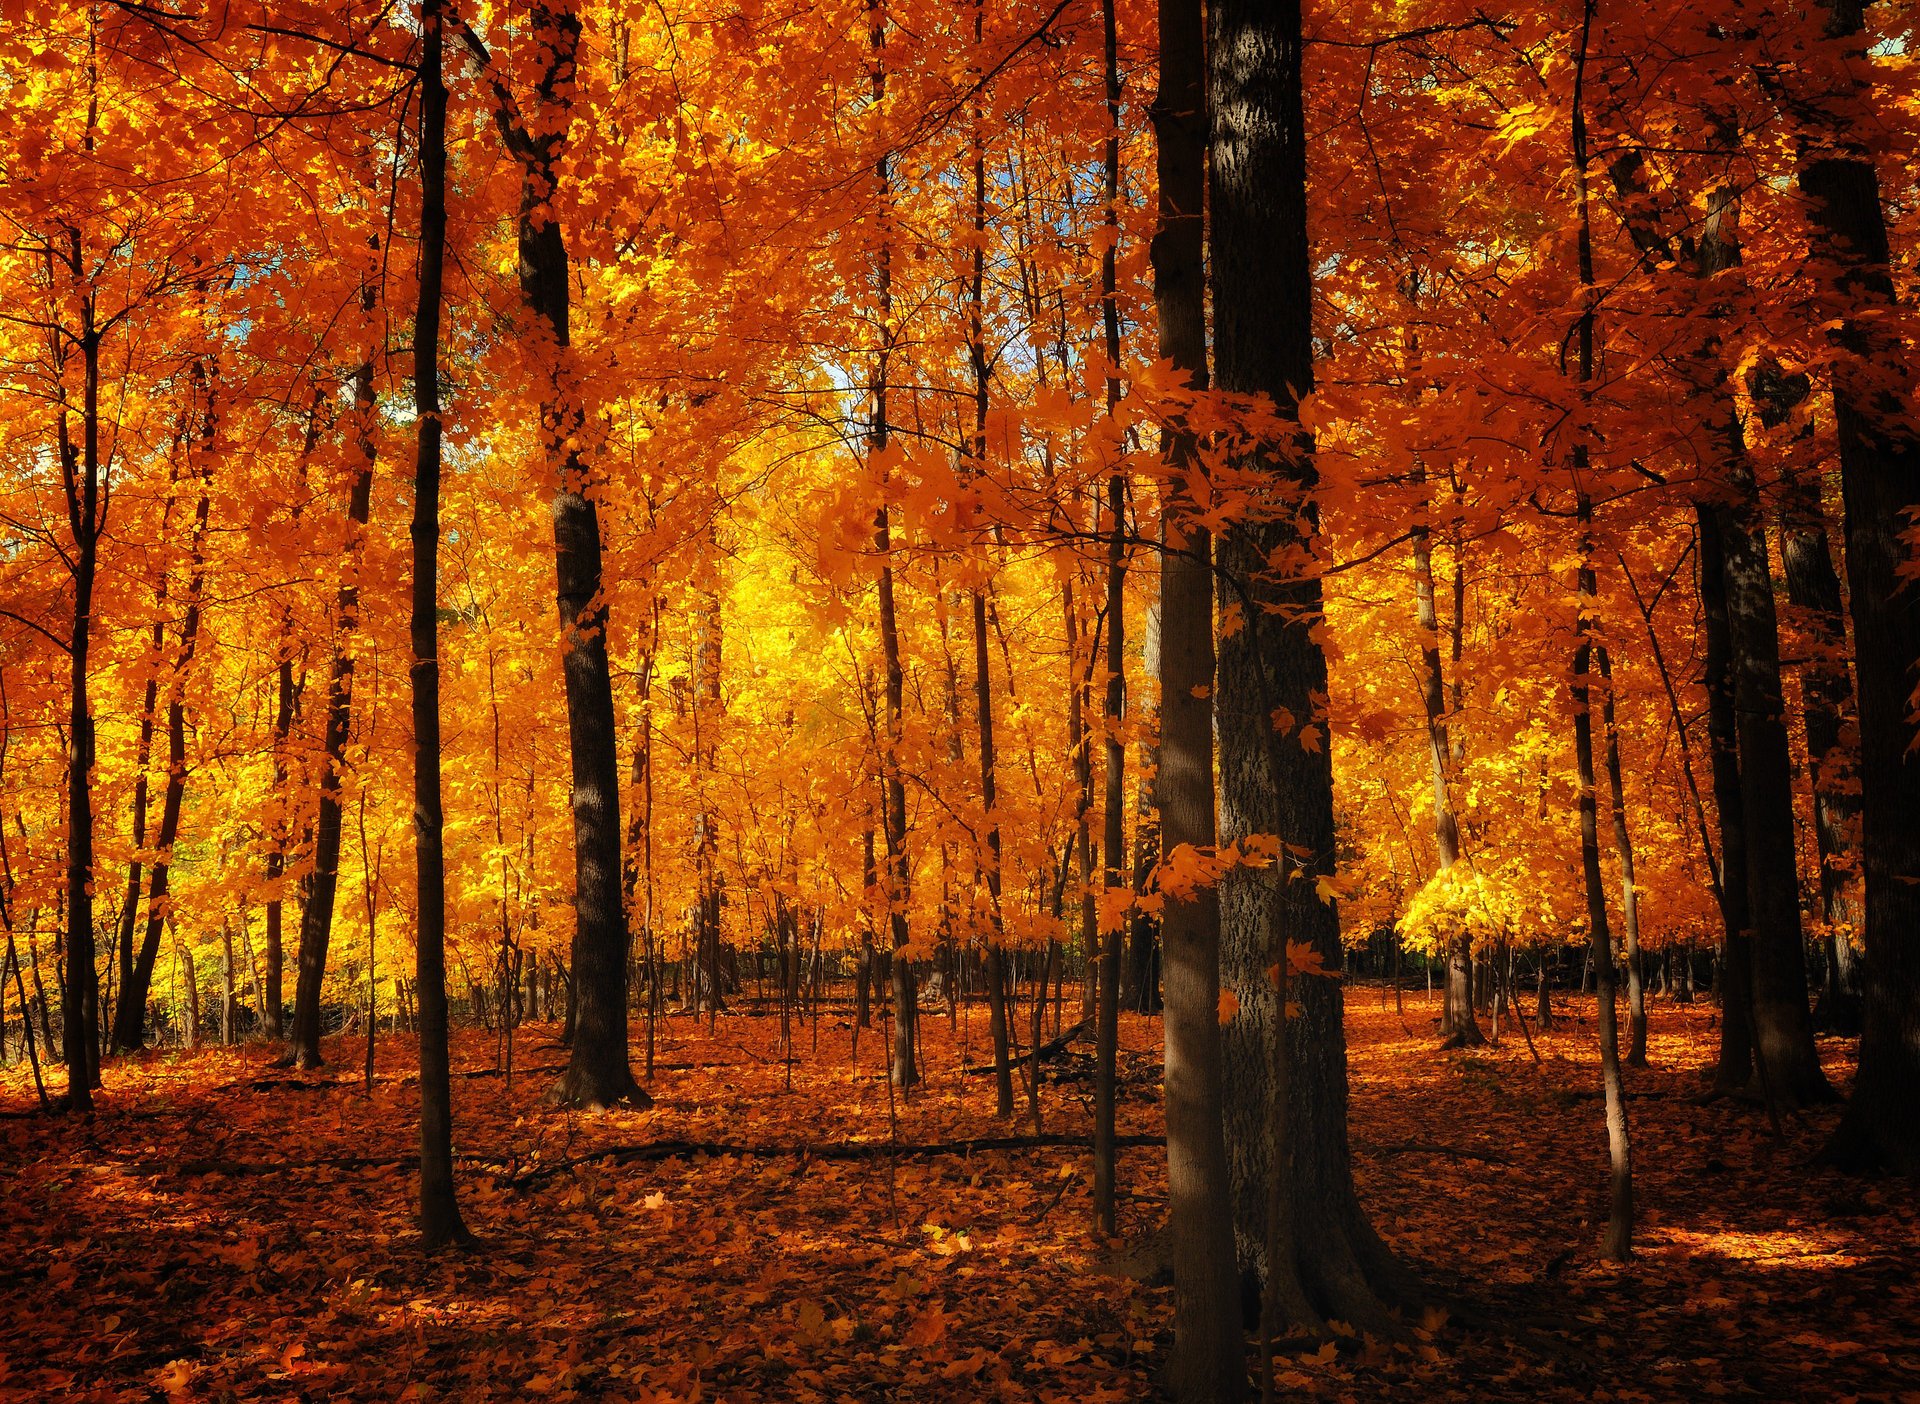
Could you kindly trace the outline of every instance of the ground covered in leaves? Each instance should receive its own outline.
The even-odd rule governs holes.
[[[855,1042],[844,1011],[798,1026],[789,1067],[774,1016],[662,1021],[652,1109],[581,1116],[541,1105],[561,1056],[546,1025],[520,1030],[512,1081],[494,1071],[498,1042],[479,1029],[456,1035],[456,1144],[474,1250],[423,1259],[410,1223],[416,1094],[408,1039],[382,1039],[370,1096],[358,1076],[365,1044],[329,1043],[337,1067],[303,1077],[271,1070],[266,1047],[155,1054],[112,1065],[92,1120],[38,1115],[24,1066],[0,1072],[0,1398],[118,1400],[1130,1400],[1148,1397],[1169,1342],[1169,1291],[1115,1271],[1116,1252],[1091,1237],[1088,1178],[1089,1062],[1075,1050],[1049,1064],[1040,1128],[1057,1143],[1009,1149],[962,1143],[1035,1131],[1024,1094],[1017,1126],[992,1116],[992,1079],[961,1070],[984,1055],[985,1013],[925,1019],[925,1084],[909,1098],[888,1095],[879,1028]],[[1818,1110],[1773,1129],[1755,1108],[1693,1100],[1714,1041],[1711,1007],[1656,1006],[1651,1070],[1629,1073],[1641,1226],[1635,1263],[1610,1269],[1595,1261],[1605,1171],[1590,1002],[1527,1044],[1510,1025],[1497,1048],[1438,1052],[1424,995],[1349,989],[1353,1132],[1361,1193],[1382,1232],[1463,1314],[1432,1314],[1398,1345],[1341,1338],[1280,1360],[1285,1392],[1326,1399],[1919,1399],[1920,1211],[1911,1187],[1851,1180],[1806,1165],[1836,1114]],[[1123,1171],[1125,1227],[1140,1235],[1163,1217],[1155,1021],[1129,1018],[1123,1034]],[[1849,1045],[1830,1043],[1830,1071],[1844,1084]]]

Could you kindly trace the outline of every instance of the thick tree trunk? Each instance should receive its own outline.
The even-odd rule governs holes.
[[[418,294],[413,341],[417,441],[414,490],[410,635],[417,891],[416,960],[420,1071],[421,1225],[427,1250],[469,1239],[458,1207],[453,1173],[451,1092],[445,965],[446,900],[441,789],[440,677],[437,602],[437,554],[440,534],[439,503],[443,427],[439,385],[439,351],[446,227],[446,90],[442,76],[444,14],[440,0],[421,0],[421,54],[418,71],[422,202]]]
[[[1799,174],[1815,229],[1815,253],[1837,272],[1837,296],[1846,317],[1836,339],[1843,354],[1833,369],[1833,389],[1845,511],[1846,554],[1858,690],[1864,889],[1863,1030],[1854,1092],[1826,1155],[1844,1168],[1886,1168],[1920,1176],[1920,1118],[1913,1115],[1914,1088],[1920,1085],[1920,759],[1909,706],[1920,652],[1920,617],[1902,525],[1920,504],[1920,440],[1910,403],[1913,381],[1905,349],[1879,312],[1895,303],[1887,230],[1873,158],[1857,143],[1866,124],[1854,125],[1837,113]],[[1852,38],[1856,72],[1862,71],[1859,0],[1832,0],[1828,35]],[[1863,89],[1843,93],[1848,109],[1863,105]]]
[[[1230,875],[1221,889],[1222,983],[1239,1004],[1224,1029],[1225,1125],[1238,1262],[1267,1286],[1270,1326],[1281,1316],[1313,1331],[1334,1318],[1383,1335],[1396,1333],[1392,1310],[1416,1304],[1418,1288],[1374,1233],[1355,1193],[1347,1134],[1347,1070],[1340,980],[1313,976],[1291,982],[1300,1013],[1284,1020],[1273,968],[1301,946],[1330,973],[1341,965],[1338,913],[1318,888],[1335,870],[1335,830],[1325,656],[1315,634],[1322,617],[1322,589],[1312,561],[1316,481],[1312,439],[1294,420],[1300,398],[1312,388],[1310,252],[1307,238],[1301,15],[1298,0],[1217,0],[1209,6],[1212,49],[1211,271],[1218,387],[1227,392],[1266,395],[1293,424],[1289,436],[1264,445],[1244,466],[1263,472],[1270,487],[1255,506],[1264,519],[1235,524],[1221,540],[1218,565],[1245,622],[1221,640],[1217,689],[1223,841],[1261,834],[1283,840],[1275,871]],[[1163,651],[1194,628],[1175,629],[1169,592]],[[1429,714],[1445,768],[1444,730],[1436,705]],[[1169,678],[1161,690],[1170,711],[1181,691]],[[1436,779],[1439,812],[1449,822],[1443,778]],[[1428,684],[1439,685],[1437,647]]]
[[[1734,705],[1746,847],[1754,1040],[1768,1097],[1785,1105],[1802,1105],[1832,1098],[1814,1046],[1800,917],[1791,768],[1780,674],[1776,615],[1765,534],[1758,517],[1750,474],[1741,473],[1736,506],[1719,510],[1732,645]],[[1729,435],[1740,432],[1729,411]]]
[[[1236,1277],[1230,1183],[1224,1136],[1220,1027],[1220,917],[1218,892],[1210,886],[1165,895],[1162,926],[1165,959],[1164,1094],[1176,1336],[1166,1371],[1173,1395],[1184,1404],[1211,1404],[1242,1398],[1247,1384]],[[1181,480],[1200,471],[1192,432],[1178,420],[1167,431],[1164,453],[1169,479],[1164,497],[1159,674],[1162,701],[1160,767],[1156,786],[1165,850],[1210,850],[1216,839],[1213,768],[1214,598],[1209,534],[1186,520],[1195,500]],[[1206,33],[1200,0],[1159,0],[1160,84],[1150,114],[1157,139],[1158,226],[1150,248],[1161,354],[1196,391],[1207,385],[1205,305]]]
[[[1801,715],[1811,775],[1814,831],[1818,856],[1825,965],[1814,1013],[1815,1026],[1832,1032],[1859,1034],[1861,1014],[1853,942],[1861,922],[1856,829],[1859,821],[1858,767],[1847,729],[1855,721],[1842,597],[1816,478],[1804,475],[1787,484],[1781,522],[1781,556],[1788,593],[1808,655],[1801,671]]]
[[[1694,504],[1699,546],[1699,589],[1704,625],[1704,681],[1708,699],[1708,727],[1712,782],[1721,841],[1723,955],[1715,989],[1721,1005],[1720,1042],[1712,1081],[1716,1091],[1729,1092],[1746,1087],[1755,1070],[1751,996],[1751,953],[1748,887],[1744,879],[1748,865],[1744,805],[1740,780],[1731,660],[1732,642],[1727,610],[1721,513],[1707,504]]]

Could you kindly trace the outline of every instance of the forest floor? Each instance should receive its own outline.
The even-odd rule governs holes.
[[[925,1085],[890,1100],[878,1026],[854,1047],[844,1011],[799,1026],[789,1088],[777,1017],[662,1020],[652,1109],[578,1116],[540,1104],[560,1059],[550,1025],[522,1027],[512,1082],[493,1074],[496,1042],[480,1029],[457,1032],[455,1110],[463,1209],[477,1248],[424,1259],[410,1224],[416,1100],[410,1038],[381,1038],[371,1097],[359,1080],[365,1041],[328,1040],[333,1069],[302,1076],[271,1070],[265,1046],[155,1054],[110,1065],[94,1119],[40,1117],[24,1065],[0,1072],[0,1399],[127,1400],[1131,1400],[1149,1398],[1170,1338],[1168,1289],[1116,1275],[1089,1231],[1088,1153],[1069,1144],[1010,1150],[929,1145],[1033,1131],[1024,1096],[1016,1126],[992,1116],[993,1078],[958,1071],[984,1055],[985,1013],[924,1019]],[[1806,1164],[1837,1115],[1829,1109],[1789,1118],[1778,1138],[1756,1108],[1692,1100],[1715,1040],[1711,1007],[1655,1006],[1651,1069],[1629,1073],[1640,1230],[1631,1266],[1597,1262],[1605,1167],[1591,1001],[1573,1001],[1552,1032],[1532,1031],[1540,1062],[1511,1025],[1496,1048],[1441,1053],[1420,991],[1396,1014],[1385,990],[1349,988],[1353,1139],[1362,1198],[1384,1236],[1436,1285],[1500,1326],[1464,1328],[1431,1312],[1409,1344],[1341,1340],[1278,1362],[1282,1393],[1327,1400],[1743,1398],[1920,1401],[1920,1205],[1911,1186],[1846,1179]],[[1157,1022],[1129,1017],[1124,1026],[1122,1132],[1158,1133]],[[1123,1152],[1124,1227],[1139,1235],[1164,1217],[1163,1153],[1147,1143]],[[1083,1137],[1090,1123],[1087,1059],[1066,1057],[1043,1087],[1044,1131]],[[1822,1045],[1837,1083],[1848,1081],[1850,1044]],[[573,1161],[621,1145],[629,1156]]]

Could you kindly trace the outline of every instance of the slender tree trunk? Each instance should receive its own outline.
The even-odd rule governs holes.
[[[1110,898],[1130,885],[1125,862],[1125,742],[1122,732],[1125,708],[1125,581],[1127,562],[1125,535],[1126,479],[1117,471],[1108,480],[1107,503],[1110,528],[1106,578],[1106,677],[1102,715],[1105,736],[1102,852],[1105,860],[1103,885]],[[1116,1231],[1117,1163],[1116,1112],[1117,1049],[1124,923],[1109,917],[1098,951],[1093,1201],[1097,1231],[1110,1235]],[[1103,53],[1108,127],[1104,150],[1103,221],[1107,235],[1101,258],[1101,310],[1107,368],[1105,389],[1108,416],[1113,417],[1121,396],[1120,367],[1121,344],[1117,286],[1119,211],[1121,84],[1118,60],[1115,0],[1102,0]]]
[[[1184,1404],[1211,1404],[1243,1397],[1247,1382],[1239,1318],[1229,1177],[1223,1128],[1222,1056],[1218,1011],[1220,988],[1219,892],[1205,885],[1188,892],[1164,892],[1165,1011],[1164,1087],[1175,1338],[1166,1373],[1173,1395]],[[1163,450],[1168,478],[1163,506],[1160,768],[1156,787],[1165,850],[1210,850],[1216,838],[1213,768],[1214,598],[1209,533],[1191,521],[1195,496],[1182,480],[1199,472],[1194,436],[1181,417],[1168,428]],[[1186,384],[1200,391],[1207,383],[1205,287],[1206,33],[1199,0],[1158,0],[1161,83],[1150,113],[1157,139],[1158,227],[1151,246],[1160,352]]]
[[[522,185],[517,227],[520,286],[534,325],[529,345],[541,376],[540,432],[547,479],[551,484],[557,601],[570,742],[575,870],[573,958],[577,1013],[568,1067],[548,1096],[556,1103],[592,1107],[649,1100],[634,1081],[628,1059],[627,996],[629,937],[621,888],[620,768],[608,649],[609,614],[603,591],[602,540],[594,489],[599,477],[582,446],[590,425],[570,347],[570,276],[565,234],[554,207],[580,60],[581,21],[565,2],[532,6],[528,30],[537,58],[529,101],[523,107],[494,76],[495,116],[505,144],[521,166]],[[460,34],[485,67],[489,57],[469,25]]]
[[[422,200],[418,299],[414,329],[414,378],[417,437],[412,525],[411,682],[417,887],[416,960],[420,1071],[421,1225],[428,1251],[470,1238],[457,1205],[452,1158],[452,1118],[445,969],[446,902],[441,785],[440,678],[437,602],[442,413],[439,387],[439,351],[446,227],[446,90],[442,75],[444,13],[441,0],[421,0],[421,54],[418,71]]]
[[[895,1086],[908,1087],[920,1081],[914,1057],[914,1024],[917,1011],[911,962],[901,953],[908,944],[909,863],[906,848],[906,806],[900,754],[904,705],[904,674],[897,621],[890,515],[884,497],[874,516],[873,539],[879,565],[878,618],[884,670],[885,717],[881,751],[885,891],[893,957],[890,961],[895,1023],[891,1077]],[[891,255],[892,192],[889,153],[883,150],[874,161],[879,213],[876,290],[880,343],[874,360],[873,415],[868,434],[869,460],[884,483],[891,428],[888,415],[889,374],[894,339]],[[870,0],[871,96],[876,109],[884,106],[886,95],[885,41],[887,20],[881,0]]]
[[[99,432],[100,332],[95,328],[93,299],[89,293],[83,300],[82,354],[84,378],[81,447],[74,452],[64,405],[59,418],[59,450],[74,549],[72,570],[74,589],[70,646],[67,785],[66,939],[62,1043],[67,1075],[67,1108],[91,1112],[97,1057],[98,998],[93,921],[94,841],[90,781],[94,750],[93,721],[88,688],[93,596],[102,513]],[[76,233],[73,273],[80,276],[78,238]]]
[[[1422,670],[1420,684],[1428,734],[1436,851],[1439,870],[1445,873],[1459,860],[1459,834],[1450,796],[1451,754],[1432,566],[1430,527],[1424,507],[1422,517],[1413,527],[1412,551],[1417,623],[1421,631]],[[1472,956],[1469,937],[1464,933],[1450,940],[1445,951],[1446,966],[1440,1034],[1443,1047],[1475,1047],[1487,1041],[1476,1021],[1471,993]]]
[[[359,573],[364,557],[376,450],[373,363],[368,357],[357,368],[354,385],[354,432],[357,468],[349,493],[344,569],[336,595],[318,804],[314,833],[314,867],[307,889],[300,925],[297,975],[289,1060],[301,1068],[320,1067],[321,1000],[337,892],[342,832],[342,780],[346,742],[351,732],[352,695],[355,665],[353,638],[358,629]],[[270,1027],[279,1023],[278,951],[269,943]],[[371,311],[371,286],[363,291],[362,310]]]
[[[210,460],[217,446],[216,380],[205,362],[196,362],[192,380],[199,395],[204,397],[200,442],[199,490],[189,547],[189,575],[179,637],[179,652],[172,665],[168,686],[168,767],[154,861],[150,869],[146,928],[126,981],[122,984],[112,1028],[112,1046],[125,1050],[138,1049],[144,1041],[146,1006],[168,906],[172,847],[177,837],[184,798],[186,774],[185,699],[187,676],[197,649],[204,579],[205,541],[210,509]]]
[[[1592,564],[1592,502],[1588,489],[1591,467],[1589,445],[1583,430],[1573,446],[1572,465],[1578,524],[1578,567],[1571,697],[1574,719],[1581,859],[1589,922],[1589,955],[1597,984],[1599,1037],[1610,1168],[1609,1217],[1601,1254],[1607,1261],[1624,1262],[1631,1256],[1634,1215],[1630,1138],[1619,1052],[1613,950],[1599,851],[1590,683],[1597,584]],[[1583,88],[1596,0],[1585,0],[1576,67],[1572,120],[1572,146],[1578,217],[1578,271],[1583,307],[1576,327],[1578,380],[1583,403],[1590,398],[1595,361],[1595,284],[1589,194],[1589,159]]]
[[[1605,762],[1610,790],[1613,836],[1622,882],[1622,916],[1625,941],[1629,1016],[1629,1050],[1625,1059],[1627,1066],[1646,1067],[1648,1026],[1641,953],[1638,900],[1633,845],[1628,825],[1610,654],[1606,647],[1597,649],[1598,668],[1603,680],[1602,712],[1605,738]]]

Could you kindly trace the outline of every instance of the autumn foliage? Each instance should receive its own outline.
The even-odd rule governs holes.
[[[1897,1398],[1920,1152],[1920,628],[1915,17],[1908,0],[1516,7],[1172,0],[724,0],[720,3],[21,0],[0,17],[0,1073],[11,1199],[0,1388],[31,1397],[1068,1398],[1756,1393]]]

